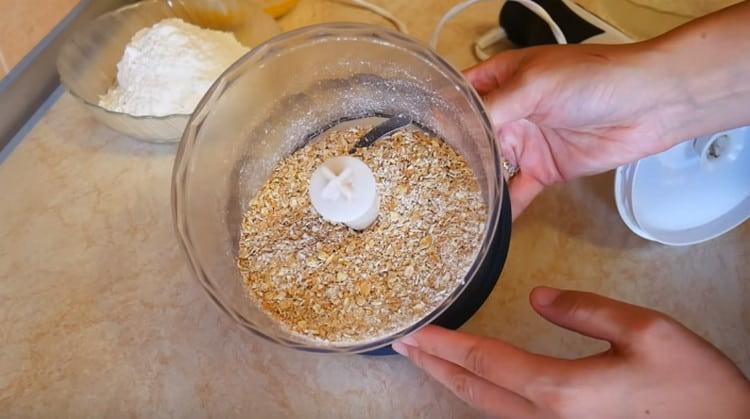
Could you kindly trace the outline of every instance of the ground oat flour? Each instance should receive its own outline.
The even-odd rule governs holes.
[[[487,211],[479,185],[467,161],[445,142],[422,131],[403,129],[366,147],[359,148],[352,154],[370,167],[376,180],[380,202],[378,220],[364,231],[358,231],[326,221],[313,209],[308,192],[310,176],[317,167],[331,157],[346,155],[367,130],[362,127],[334,131],[298,150],[279,164],[248,206],[242,226],[237,263],[250,297],[263,311],[289,332],[312,341],[337,344],[358,344],[387,336],[423,318],[443,302],[461,285],[481,245]]]

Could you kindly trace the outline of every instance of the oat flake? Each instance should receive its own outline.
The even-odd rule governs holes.
[[[310,340],[338,344],[360,343],[384,337],[412,324],[432,311],[460,285],[480,246],[486,214],[486,208],[477,182],[466,160],[444,142],[419,131],[403,130],[353,154],[373,169],[381,202],[378,220],[364,232],[357,232],[343,225],[326,222],[313,209],[308,196],[309,179],[313,171],[328,158],[346,154],[366,130],[360,127],[333,132],[296,152],[280,163],[249,205],[242,224],[238,263],[249,297],[290,332]]]

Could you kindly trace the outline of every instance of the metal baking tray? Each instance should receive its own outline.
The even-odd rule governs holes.
[[[135,0],[84,0],[79,2],[67,16],[38,44],[0,81],[0,157],[8,154],[9,144],[16,144],[43,114],[57,97],[61,89],[55,63],[58,52],[65,40],[80,27],[100,15],[137,1]]]

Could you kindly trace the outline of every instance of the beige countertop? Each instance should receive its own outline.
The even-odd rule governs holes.
[[[477,414],[399,357],[379,358],[315,355],[286,350],[244,333],[211,303],[191,276],[173,233],[170,205],[171,166],[176,147],[150,145],[121,136],[96,123],[70,96],[64,94],[0,167],[0,381],[0,417],[266,417],[347,418],[351,417],[468,418]],[[706,244],[673,249],[639,239],[623,226],[614,206],[612,173],[548,189],[514,225],[510,254],[500,282],[480,312],[464,327],[468,331],[498,337],[533,351],[564,357],[584,355],[602,348],[602,344],[563,331],[537,318],[526,302],[531,287],[542,284],[588,290],[663,310],[711,340],[750,374],[750,223]],[[439,50],[460,67],[473,63],[468,42],[493,24],[497,6],[485,5],[466,13],[448,26]],[[360,10],[332,2],[306,0],[282,22],[286,29],[318,21],[348,20],[385,23]],[[406,20],[415,36],[424,40],[451,0],[432,1],[431,6],[393,0],[391,8]]]
[[[4,77],[72,8],[77,4],[79,0],[0,0],[0,80]]]

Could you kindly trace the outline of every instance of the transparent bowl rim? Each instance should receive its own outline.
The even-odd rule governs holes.
[[[501,208],[505,188],[502,176],[500,151],[486,110],[479,95],[455,68],[434,52],[417,41],[400,33],[372,25],[356,23],[324,23],[304,27],[278,35],[252,49],[226,70],[211,87],[199,103],[189,120],[178,148],[173,168],[172,187],[172,205],[174,226],[180,244],[188,260],[192,272],[214,303],[245,330],[268,341],[299,350],[317,353],[361,353],[373,351],[389,345],[394,341],[411,333],[433,322],[463,294],[472,280],[481,280],[477,275],[479,268],[486,263],[491,250],[490,245],[499,233]],[[215,94],[222,93],[226,86],[225,79],[253,61],[262,59],[269,50],[275,50],[275,46],[295,38],[312,39],[331,38],[369,40],[376,38],[381,43],[385,41],[403,47],[408,47],[412,53],[417,53],[444,73],[468,99],[479,114],[492,154],[494,173],[487,173],[497,192],[493,202],[487,202],[491,210],[486,222],[482,242],[478,254],[465,276],[462,284],[437,307],[428,314],[410,325],[386,336],[373,340],[351,344],[316,346],[314,341],[302,342],[272,336],[259,329],[224,302],[216,286],[203,269],[194,248],[189,224],[185,212],[186,188],[189,162],[196,139],[197,127],[201,125],[206,113],[205,107],[211,103]]]

